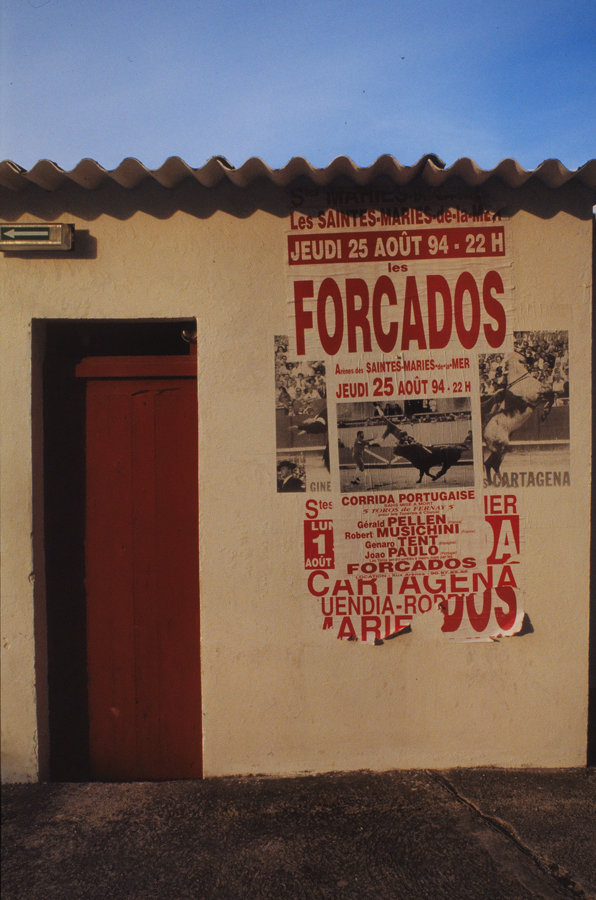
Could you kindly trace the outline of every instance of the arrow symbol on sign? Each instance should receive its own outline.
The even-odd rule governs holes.
[[[12,229],[5,231],[3,229],[2,235],[9,238],[39,237],[41,235],[49,236],[49,229],[41,229],[30,231],[18,230]]]

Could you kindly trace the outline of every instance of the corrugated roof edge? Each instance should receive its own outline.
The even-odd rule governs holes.
[[[166,188],[173,188],[186,178],[194,178],[204,187],[213,187],[225,179],[240,187],[246,187],[258,179],[268,179],[277,186],[285,186],[299,177],[306,177],[319,186],[325,186],[339,176],[345,176],[362,187],[381,175],[402,186],[419,177],[429,186],[438,186],[455,176],[474,188],[496,176],[511,187],[519,187],[531,178],[536,178],[550,188],[556,189],[569,181],[576,181],[592,189],[596,189],[596,159],[590,160],[577,170],[569,170],[557,159],[546,160],[533,170],[526,170],[513,159],[505,159],[492,169],[483,171],[472,159],[463,157],[447,168],[435,154],[425,154],[414,166],[404,166],[389,154],[380,156],[370,167],[359,167],[346,156],[337,157],[325,168],[316,168],[302,157],[294,157],[281,169],[272,169],[259,158],[249,158],[240,168],[234,168],[221,156],[212,157],[203,167],[193,169],[178,157],[169,157],[159,169],[149,170],[134,158],[125,158],[116,169],[107,170],[91,159],[83,159],[68,173],[50,160],[40,160],[29,171],[8,160],[0,162],[0,185],[14,191],[22,190],[32,183],[48,191],[55,191],[71,182],[91,191],[110,179],[126,189],[133,189],[146,178],[152,178]]]

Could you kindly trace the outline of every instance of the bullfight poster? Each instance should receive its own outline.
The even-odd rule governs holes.
[[[298,540],[306,601],[312,604],[319,627],[337,639],[381,645],[433,619],[447,641],[492,641],[523,632],[529,623],[524,598],[525,511],[531,491],[564,492],[571,482],[569,416],[569,337],[563,321],[559,332],[530,329],[516,318],[514,250],[507,220],[482,197],[403,195],[398,191],[332,191],[294,190],[284,249],[287,278],[287,326],[271,342],[275,373],[276,483],[279,504],[300,504],[301,533]]]

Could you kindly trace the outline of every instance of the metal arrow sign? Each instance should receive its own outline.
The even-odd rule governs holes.
[[[73,243],[74,225],[61,223],[57,224],[47,223],[42,224],[34,223],[12,223],[0,226],[0,249],[5,251],[50,249],[51,250],[71,250]]]
[[[31,227],[23,228],[15,228],[14,226],[8,229],[4,228],[0,228],[0,234],[3,239],[22,239],[26,238],[39,240],[42,239],[49,239],[49,227],[35,229]]]

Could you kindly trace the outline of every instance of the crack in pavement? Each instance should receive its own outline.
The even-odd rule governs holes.
[[[521,837],[509,823],[499,818],[483,812],[474,802],[459,792],[457,788],[441,773],[433,770],[424,770],[426,774],[456,798],[458,802],[472,810],[488,827],[502,835],[532,862],[540,872],[550,877],[560,886],[571,893],[580,900],[596,900],[596,895],[591,892],[587,892],[580,883],[573,879],[569,872],[557,863],[546,857],[542,856],[525,843]]]

